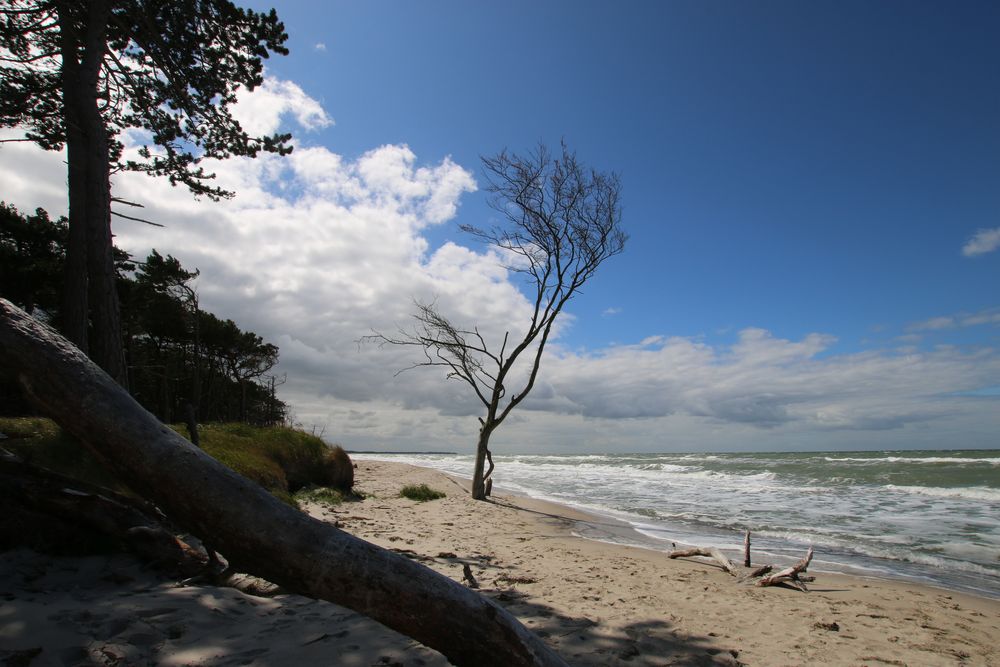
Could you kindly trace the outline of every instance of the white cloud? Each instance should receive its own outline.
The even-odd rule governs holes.
[[[311,131],[321,129],[333,125],[334,121],[317,101],[309,96],[294,82],[275,79],[267,76],[262,85],[253,91],[242,94],[233,112],[244,128],[250,135],[268,135],[278,132],[282,122],[282,117],[289,114],[294,117],[300,128]]]
[[[610,307],[605,309],[602,313],[602,317],[609,317],[617,315],[623,312],[621,308],[614,307]]]
[[[989,229],[979,229],[966,243],[962,249],[963,255],[970,257],[988,253],[1000,248],[1000,227]]]
[[[322,42],[318,42],[314,44],[314,50],[318,52],[324,52],[328,49],[327,48],[326,44]]]
[[[384,145],[351,159],[302,141],[288,158],[237,159],[211,165],[222,185],[238,190],[237,198],[223,202],[196,201],[183,189],[133,173],[115,176],[115,194],[147,205],[144,216],[168,225],[165,230],[116,220],[117,242],[138,254],[156,248],[203,272],[198,284],[202,306],[278,344],[288,381],[279,391],[306,424],[328,425],[327,436],[349,446],[467,450],[474,441],[480,407],[461,383],[446,380],[439,369],[394,373],[414,362],[413,350],[356,345],[373,328],[391,332],[408,324],[414,298],[433,300],[462,327],[476,326],[497,345],[510,325],[526,322],[529,306],[498,255],[449,242],[432,249],[424,232],[457,216],[461,198],[477,188],[470,171],[446,157],[428,164],[405,145]],[[555,338],[532,396],[495,437],[499,450],[664,450],[891,446],[986,446],[1000,427],[1000,414],[989,398],[957,396],[996,384],[1000,363],[996,350],[969,352],[944,347],[927,353],[912,349],[844,355],[831,354],[834,337],[815,333],[794,341],[778,338],[762,328],[744,328],[731,346],[710,345],[701,339],[651,335],[636,344],[582,352],[561,349]],[[0,147],[0,174],[8,200],[27,210],[42,204],[55,214],[65,211],[65,167],[60,156],[17,143]],[[239,113],[255,131],[279,131],[288,120],[312,128],[328,122],[325,110],[293,83],[271,80],[240,104]],[[989,310],[934,319],[912,326],[913,331],[999,322],[1000,313]],[[971,423],[983,441],[945,441],[960,425],[967,433]],[[573,325],[573,313],[566,313],[559,330]]]
[[[977,313],[961,313],[954,315],[940,316],[912,324],[907,327],[907,331],[936,331],[992,324],[1000,326],[1000,310],[993,308],[983,310]]]
[[[792,426],[822,431],[832,429],[864,430],[898,428],[935,419],[964,409],[943,396],[958,391],[990,385],[1000,371],[1000,357],[993,351],[967,352],[946,348],[927,353],[912,351],[872,352],[827,356],[832,337],[812,334],[799,341],[779,339],[759,329],[747,329],[732,346],[713,346],[688,338],[670,338],[586,354],[562,353],[549,360],[546,376],[548,396],[531,398],[531,408],[595,418],[658,418],[678,414],[703,418],[713,423],[762,427]]]

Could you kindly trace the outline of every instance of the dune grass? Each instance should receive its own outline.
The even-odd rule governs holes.
[[[308,487],[334,487],[342,494],[349,493],[353,482],[353,464],[341,447],[332,448],[318,437],[288,427],[259,427],[236,423],[204,425],[200,430],[201,446],[206,453],[242,475],[256,482],[285,502],[297,507],[294,493]],[[0,432],[8,437],[0,440],[0,445],[28,461],[72,477],[120,491],[127,490],[127,483],[117,479],[99,463],[95,455],[50,420],[41,418],[0,418]],[[173,429],[183,436],[187,435],[186,428],[174,424]]]
[[[403,487],[400,492],[400,496],[420,502],[425,502],[446,497],[446,493],[432,489],[426,484],[420,484],[418,485],[408,485]]]

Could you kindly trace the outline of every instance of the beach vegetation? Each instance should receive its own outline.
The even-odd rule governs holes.
[[[342,447],[329,445],[319,438],[303,431],[286,427],[260,427],[239,423],[207,424],[201,429],[202,447],[206,453],[235,471],[259,484],[279,498],[294,506],[294,493],[306,488],[327,488],[343,497],[351,493],[353,482],[353,464]],[[128,480],[119,479],[103,465],[91,451],[49,419],[0,417],[0,432],[5,436],[0,445],[28,462],[83,481],[121,491],[128,489]],[[172,425],[173,429],[182,435],[186,433],[184,425]]]
[[[426,484],[421,484],[417,485],[407,485],[402,488],[399,496],[420,502],[434,500],[446,497],[445,493],[431,488]]]
[[[623,252],[627,236],[621,228],[620,180],[617,174],[589,169],[564,142],[556,155],[543,144],[525,155],[504,152],[482,159],[490,206],[499,213],[501,223],[488,229],[465,225],[460,228],[508,259],[507,270],[520,277],[533,308],[521,338],[512,340],[508,330],[499,342],[490,342],[477,326],[465,327],[453,322],[436,303],[417,302],[413,328],[391,336],[376,332],[362,339],[379,344],[420,347],[425,358],[409,367],[442,367],[448,378],[464,382],[483,405],[473,476],[472,497],[483,501],[490,493],[493,462],[489,446],[491,435],[530,393],[537,378],[543,353],[557,319],[569,302],[607,259]]]
[[[344,493],[338,489],[326,487],[310,487],[298,490],[293,496],[296,502],[300,504],[310,502],[330,506],[340,505],[347,499]]]

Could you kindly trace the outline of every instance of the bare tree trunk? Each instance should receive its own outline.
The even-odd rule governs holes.
[[[493,429],[489,426],[487,422],[482,425],[478,439],[472,487],[472,498],[476,500],[485,500],[487,496],[486,491],[485,478],[484,474],[489,441]]]
[[[161,507],[175,523],[212,544],[236,566],[300,594],[329,600],[367,615],[436,649],[457,665],[566,665],[556,654],[501,607],[456,582],[402,556],[377,547],[283,504],[262,488],[219,463],[155,419],[75,347],[7,301],[0,299],[0,365],[12,371],[32,401],[100,456],[123,479],[127,479]]]

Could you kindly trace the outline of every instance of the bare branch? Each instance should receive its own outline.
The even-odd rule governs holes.
[[[156,227],[164,228],[165,225],[140,218],[126,215],[113,210],[109,212],[115,216],[125,219],[139,222],[150,225]]]
[[[471,386],[488,410],[481,427],[473,489],[473,497],[484,498],[482,475],[490,434],[533,389],[540,369],[541,360],[556,318],[605,260],[622,252],[628,237],[621,229],[621,183],[617,174],[599,172],[584,166],[563,142],[555,155],[542,143],[524,156],[502,151],[495,156],[482,158],[489,205],[501,215],[505,224],[484,228],[463,224],[460,229],[510,258],[509,272],[522,276],[532,304],[532,316],[523,337],[509,350],[509,333],[505,335],[498,353],[493,353],[477,327],[467,331],[454,326],[433,304],[416,303],[415,328],[393,339],[378,333],[367,338],[380,344],[417,346],[423,348],[425,360],[410,367],[443,366],[450,370],[447,377],[461,379]],[[519,390],[510,394],[506,385],[521,355],[531,348],[527,379]],[[496,373],[486,371],[487,362],[497,365]]]

